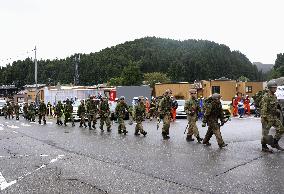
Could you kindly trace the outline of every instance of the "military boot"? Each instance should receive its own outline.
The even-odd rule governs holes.
[[[129,132],[127,130],[123,130],[124,135],[125,135]]]
[[[84,124],[84,127],[87,128],[87,126],[88,125]]]
[[[137,136],[139,136],[141,134],[137,131],[135,131],[134,135]]]
[[[61,125],[63,125],[63,122],[61,121],[58,123]]]
[[[211,143],[207,142],[205,142],[204,139],[202,143],[207,146],[211,146]]]
[[[204,138],[200,138],[200,136],[195,137],[197,138],[198,143],[202,143],[203,139]]]
[[[79,126],[80,128],[83,127],[81,123]]]
[[[229,145],[225,143],[221,144],[219,146],[220,149]]]
[[[46,125],[46,120],[44,120],[44,125]]]
[[[39,120],[38,123],[41,124],[41,120]]]
[[[142,133],[144,136],[144,138],[147,134],[146,130],[145,132],[144,130]]]
[[[186,140],[189,141],[194,141],[194,140],[191,135],[187,135]]]
[[[268,148],[266,144],[262,144],[262,151],[264,152],[273,153],[273,150]]]
[[[168,133],[162,132],[163,139],[169,139],[170,137],[166,134]]]
[[[280,146],[278,143],[279,142],[279,138],[278,140],[274,138],[274,144],[270,146],[273,148],[276,148],[277,150],[284,151],[284,149],[281,147]]]
[[[109,128],[107,128],[107,132],[111,132],[111,129]]]

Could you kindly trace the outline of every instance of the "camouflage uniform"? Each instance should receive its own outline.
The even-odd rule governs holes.
[[[45,117],[47,109],[46,104],[44,102],[40,102],[38,113],[39,113],[39,122],[38,120],[39,124],[41,124],[41,120],[43,120],[44,124],[46,124],[46,118]]]
[[[100,122],[100,128],[103,132],[103,127],[105,122],[106,124],[108,133],[109,132],[111,131],[111,122],[109,117],[110,113],[110,110],[109,105],[107,99],[103,98],[103,99],[99,106]]]
[[[29,119],[28,114],[28,103],[25,103],[23,109],[23,117],[28,120]]]
[[[55,108],[55,114],[57,118],[57,123],[55,124],[62,125],[63,124],[61,118],[63,114],[62,110],[63,112],[63,108],[64,109],[62,104],[61,101],[58,101],[58,102]]]
[[[75,126],[74,119],[72,113],[73,113],[73,109],[72,102],[70,100],[66,100],[66,103],[64,107],[64,114],[65,118],[64,121],[64,125],[67,126],[68,119],[70,119],[72,123],[72,126]]]
[[[124,134],[128,133],[128,130],[127,132],[125,124],[124,119],[126,111],[129,111],[127,104],[122,100],[120,100],[117,104],[116,109],[115,107],[115,112],[117,116],[119,125],[118,128],[118,133],[122,133],[123,132]]]
[[[7,104],[8,108],[7,107],[8,110],[7,111],[9,120],[12,116],[12,120],[14,118],[13,114],[13,110],[14,110],[13,104],[8,102]]]
[[[164,138],[169,138],[169,132],[171,117],[171,113],[172,101],[169,95],[165,95],[161,100],[159,104],[159,112],[162,118],[163,118],[163,122],[162,135]]]
[[[86,108],[84,102],[82,101],[80,105],[78,107],[78,111],[77,113],[80,118],[80,126],[81,128],[84,124],[84,127],[88,127],[87,126],[85,122],[85,120]]]
[[[135,135],[140,135],[139,132],[145,136],[146,136],[147,132],[146,133],[143,129],[143,127],[142,123],[145,117],[146,113],[146,109],[144,104],[142,100],[140,99],[138,100],[140,100],[136,106],[135,107],[135,111],[134,109],[135,115],[135,120],[137,124],[136,123],[135,131]]]
[[[278,119],[277,108],[277,99],[275,95],[270,92],[269,92],[265,94],[264,95],[261,102],[261,113],[262,133],[262,138],[261,142],[264,147],[268,144],[270,143],[268,142],[267,142],[269,131],[272,126],[275,127],[276,132],[274,137],[274,141],[272,145],[271,146],[280,150],[281,147],[278,144],[278,142],[282,136],[283,132],[284,134],[284,129],[282,124],[279,118]]]
[[[214,134],[217,140],[217,142],[220,148],[221,148],[228,145],[224,143],[224,142],[221,134],[220,127],[222,125],[225,123],[224,119],[224,115],[222,107],[220,100],[217,101],[211,97],[206,100],[204,110],[205,108],[205,112],[203,120],[203,127],[206,123],[208,124],[208,128],[207,132],[203,141],[203,144],[210,145],[209,141],[213,134]],[[221,125],[217,122],[219,118],[221,122]]]
[[[20,107],[17,102],[14,107],[14,111],[16,118],[16,120],[19,120],[19,113]]]
[[[36,109],[35,111],[36,108],[33,102],[29,105],[28,110],[29,120],[33,122],[35,122],[35,115]]]
[[[98,107],[98,102],[96,101],[92,98],[89,101],[88,99],[87,106],[87,112],[88,120],[88,124],[90,131],[92,128],[92,126],[95,130],[96,128],[97,119]],[[93,125],[92,123],[93,121]]]
[[[185,138],[189,141],[194,141],[194,139],[192,137],[193,134],[197,139],[199,143],[201,143],[202,139],[200,138],[198,129],[196,123],[196,122],[198,118],[198,114],[201,110],[200,111],[199,102],[194,98],[192,98],[187,101],[186,101],[184,109],[187,114],[188,126],[187,138]]]
[[[149,117],[150,115],[150,122],[153,118],[156,110],[156,101],[157,100],[153,99],[150,104]]]
[[[7,119],[8,111],[7,103],[6,105],[5,103],[2,110],[5,117],[5,119]]]

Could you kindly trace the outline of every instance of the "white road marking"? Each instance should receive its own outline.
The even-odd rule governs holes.
[[[49,155],[42,154],[39,156],[43,157],[47,157]]]
[[[65,156],[63,155],[58,155],[57,157],[53,159],[47,164],[43,164],[38,168],[31,172],[29,172],[25,174],[24,175],[19,177],[15,180],[8,183],[4,177],[2,175],[0,171],[0,186],[1,190],[3,190],[12,185],[23,179],[29,175],[30,175],[35,172],[46,167],[48,167],[46,166],[57,161],[63,157]]]
[[[20,127],[13,125],[12,125],[7,125],[7,127],[15,129]]]
[[[27,127],[31,126],[31,125],[23,123],[21,123],[21,126]]]
[[[2,127],[0,127],[0,131],[4,130],[4,128]]]
[[[3,190],[12,185],[16,183],[18,181],[16,180],[12,181],[8,183],[4,177],[3,176],[1,172],[0,173],[0,189]]]
[[[14,131],[12,132],[17,134],[19,132],[16,131]]]

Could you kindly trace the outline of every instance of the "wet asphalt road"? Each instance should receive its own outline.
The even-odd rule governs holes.
[[[60,127],[55,124],[55,120],[49,120],[46,126],[27,122],[21,118],[20,121],[6,120],[0,116],[0,177],[1,193],[226,193],[284,193],[284,162],[284,153],[278,152],[271,154],[262,153],[260,144],[261,130],[260,120],[255,118],[233,119],[221,128],[224,141],[230,145],[222,150],[218,148],[215,137],[211,139],[212,146],[208,147],[194,142],[186,142],[183,132],[186,126],[186,119],[179,119],[171,125],[169,140],[162,140],[161,131],[156,131],[156,122],[145,121],[144,128],[148,133],[147,137],[139,136],[134,136],[134,125],[127,125],[129,133],[125,136],[117,133],[117,124],[113,124],[111,133],[106,131],[102,133],[99,129],[90,131],[84,128],[79,128],[79,123],[76,123],[76,127]],[[201,136],[205,136],[206,128],[201,128],[201,123],[197,122]],[[279,143],[284,146],[284,140]]]

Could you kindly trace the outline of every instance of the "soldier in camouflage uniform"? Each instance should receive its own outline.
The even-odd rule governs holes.
[[[136,123],[135,131],[134,135],[140,135],[140,133],[144,135],[145,137],[147,133],[147,132],[143,130],[143,126],[142,123],[146,115],[146,110],[144,102],[144,100],[143,96],[140,96],[138,99],[138,104],[135,106],[134,111],[135,115],[134,118],[137,124]]]
[[[36,108],[34,104],[34,102],[31,102],[28,108],[28,112],[29,118],[30,121],[35,122],[35,118]]]
[[[162,118],[163,118],[163,122],[162,135],[164,139],[169,139],[169,132],[171,117],[171,113],[172,101],[170,97],[172,95],[172,91],[168,89],[164,94],[164,95],[159,104],[159,106],[158,111]]]
[[[47,109],[46,105],[43,100],[42,102],[41,100],[39,107],[38,113],[39,117],[39,122],[38,120],[39,124],[41,124],[41,120],[43,120],[45,126],[46,122],[46,118],[45,117]]]
[[[262,146],[262,151],[267,152],[274,152],[266,146],[268,145],[266,144],[270,144],[271,146],[272,147],[282,151],[284,151],[283,147],[280,147],[278,143],[281,138],[283,133],[284,133],[284,128],[278,116],[277,111],[278,113],[277,106],[277,99],[275,95],[275,93],[277,89],[277,83],[274,81],[270,81],[266,84],[269,90],[263,97],[261,103],[261,113],[262,133],[262,138],[261,142]],[[269,134],[270,127],[275,127],[276,132],[274,138],[271,140],[268,139],[272,136],[267,135]]]
[[[110,113],[110,110],[107,98],[106,97],[102,97],[102,100],[99,106],[100,122],[100,127],[101,131],[105,131],[103,129],[104,123],[106,123],[108,133],[109,132],[111,131],[111,122],[109,117]]]
[[[5,117],[6,120],[7,118],[8,112],[8,108],[6,103],[5,103],[2,110]]]
[[[123,133],[125,134],[129,132],[126,129],[126,128],[125,124],[124,119],[126,112],[129,112],[129,109],[127,105],[124,100],[125,100],[125,97],[123,96],[121,96],[119,102],[118,101],[117,105],[115,109],[115,112],[117,116],[119,125],[118,128],[118,132],[119,134]]]
[[[16,118],[16,120],[19,120],[19,115],[20,107],[17,102],[14,107],[14,111]]]
[[[72,114],[73,112],[73,108],[72,103],[67,97],[66,103],[64,107],[64,114],[65,118],[64,121],[64,125],[67,126],[67,123],[69,119],[71,120],[73,128],[75,126],[74,119]]]
[[[28,114],[28,103],[24,103],[23,110],[23,116],[27,121],[29,119]]]
[[[191,90],[190,91],[190,99],[187,101],[186,101],[184,109],[187,114],[188,126],[188,131],[186,139],[188,141],[194,141],[194,138],[193,140],[192,135],[194,135],[199,143],[204,139],[200,138],[198,129],[196,124],[197,118],[198,120],[198,115],[201,111],[199,105],[199,103],[196,97],[196,96],[197,91],[194,89]]]
[[[63,114],[63,109],[64,109],[62,104],[61,101],[58,101],[58,102],[55,108],[55,113],[57,120],[56,124],[58,125],[62,125],[63,123],[61,119],[61,118]]]
[[[156,99],[154,98],[152,98],[152,100],[150,104],[149,117],[150,115],[150,120],[151,122],[155,114],[156,110]]]
[[[85,104],[83,100],[81,100],[81,103],[78,107],[78,111],[77,113],[80,118],[80,126],[78,127],[82,127],[84,124],[85,129],[87,126],[85,122],[86,109]]]
[[[7,109],[8,117],[10,120],[12,116],[12,120],[14,118],[13,113],[14,108],[12,103],[8,102],[7,105],[8,109],[7,107],[8,111]]]
[[[93,126],[93,129],[96,129],[96,125],[95,127],[97,121],[98,105],[98,101],[95,100],[93,96],[91,96],[87,103],[87,107],[88,123],[89,128],[91,131]],[[93,125],[92,123],[93,121]]]
[[[206,127],[206,123],[208,124],[208,128],[207,132],[203,141],[203,144],[210,146],[211,145],[209,141],[213,134],[216,136],[217,142],[220,148],[222,148],[228,145],[224,143],[221,133],[220,128],[220,126],[223,126],[225,122],[224,118],[224,114],[220,100],[221,97],[220,94],[215,93],[205,101],[205,110],[202,127]],[[218,119],[220,119],[221,123],[221,124],[218,123]]]

